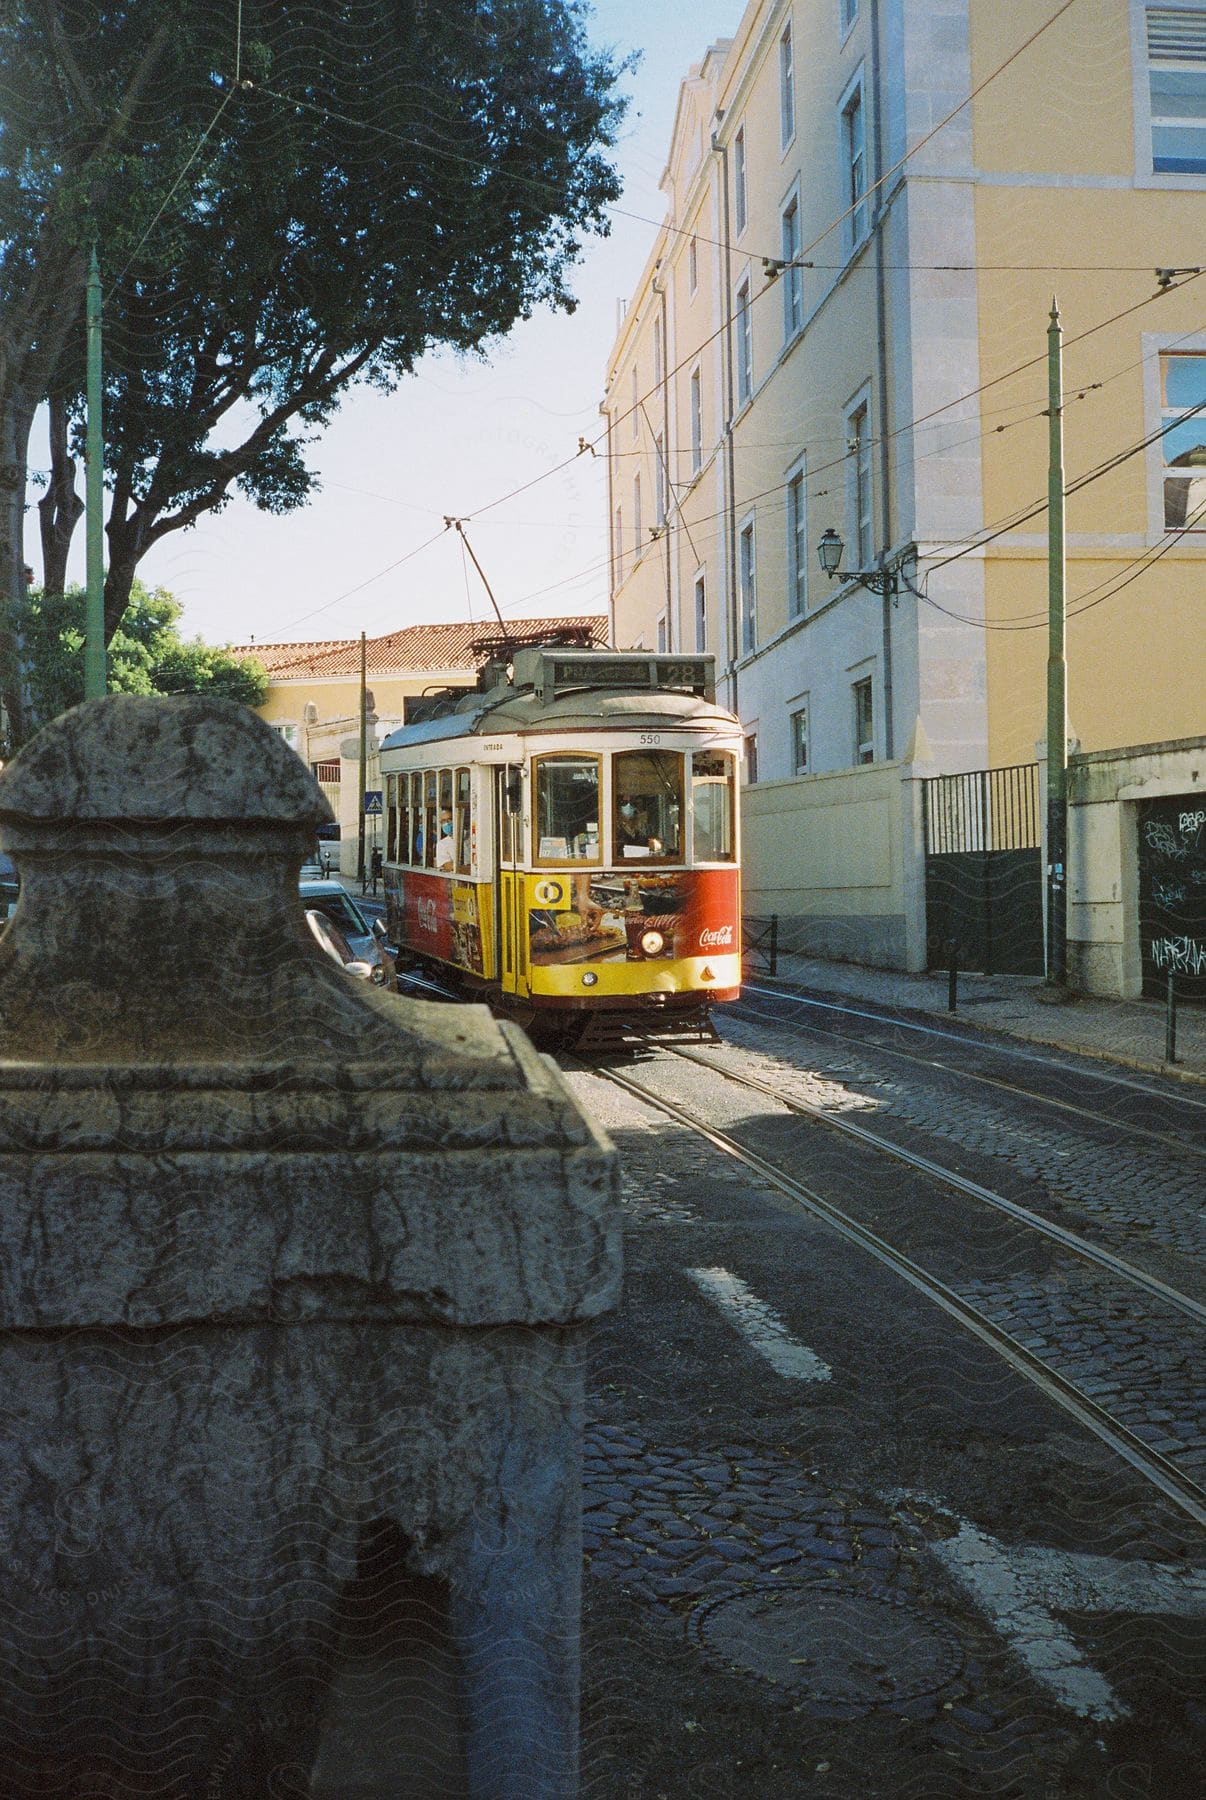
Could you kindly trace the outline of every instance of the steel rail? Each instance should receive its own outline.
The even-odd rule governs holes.
[[[741,1164],[892,1271],[996,1353],[1054,1403],[1079,1422],[1197,1524],[1206,1527],[1206,1492],[1161,1454],[1151,1448],[1072,1383],[1052,1369],[954,1291],[832,1203],[720,1131],[612,1069],[582,1061],[579,1066],[669,1116]]]
[[[1206,1306],[1139,1268],[1075,1233],[928,1157],[912,1151],[809,1102],[791,1098],[767,1082],[722,1068],[702,1055],[671,1046],[663,1046],[666,1053],[694,1063],[734,1083],[768,1095],[789,1110],[820,1123],[961,1192],[967,1196],[995,1208],[1060,1245],[1065,1250],[1095,1264],[1139,1288],[1152,1297],[1181,1311],[1200,1325],[1206,1326]]]
[[[1043,1105],[1087,1119],[1099,1125],[1103,1123],[1102,1114],[1033,1089],[976,1071],[954,1067],[940,1061],[816,1024],[807,1024],[802,1028],[817,1035],[826,1035],[844,1043],[861,1046],[889,1056],[1030,1099]],[[742,993],[753,992],[867,1019],[899,1029],[908,1029],[948,1038],[952,1043],[999,1052],[1001,1048],[914,1023],[810,998],[790,990],[774,990],[755,987],[746,983]],[[1109,1123],[1133,1136],[1142,1137],[1176,1152],[1206,1157],[1206,1145],[1198,1145],[1112,1116]],[[1154,1099],[1170,1098],[1140,1084],[1085,1070],[1076,1070],[1078,1076],[1123,1086]],[[1177,1094],[1177,1105],[1187,1104],[1195,1110],[1206,1110],[1206,1104]]]

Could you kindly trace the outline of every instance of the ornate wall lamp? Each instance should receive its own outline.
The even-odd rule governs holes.
[[[895,567],[871,570],[847,570],[843,572],[843,579],[855,581],[879,596],[898,597],[901,584],[900,567],[898,563]],[[817,546],[817,553],[821,568],[830,580],[838,575],[845,547],[842,537],[831,527],[824,532]]]

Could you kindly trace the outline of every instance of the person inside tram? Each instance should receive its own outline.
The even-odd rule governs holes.
[[[634,850],[638,853],[648,853],[650,846],[649,824],[647,814],[632,797],[622,801],[618,809],[616,841],[622,855]]]
[[[454,864],[455,854],[453,839],[453,827],[451,811],[443,808],[440,814],[439,833],[436,848],[436,861],[435,865],[438,870],[451,870]]]

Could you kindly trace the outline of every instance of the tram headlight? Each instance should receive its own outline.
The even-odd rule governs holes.
[[[649,957],[655,957],[661,954],[664,948],[665,940],[663,933],[655,929],[651,929],[642,933],[640,937],[640,946],[643,954]]]
[[[587,970],[582,976],[582,985],[586,987],[592,987],[597,984],[598,977],[596,972]]]

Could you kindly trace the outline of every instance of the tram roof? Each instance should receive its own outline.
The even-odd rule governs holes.
[[[696,727],[739,730],[737,718],[704,697],[681,691],[633,692],[584,687],[542,701],[533,690],[519,690],[506,686],[461,701],[453,712],[396,730],[385,739],[381,749],[399,749],[489,733],[527,734],[612,729],[658,730]]]

